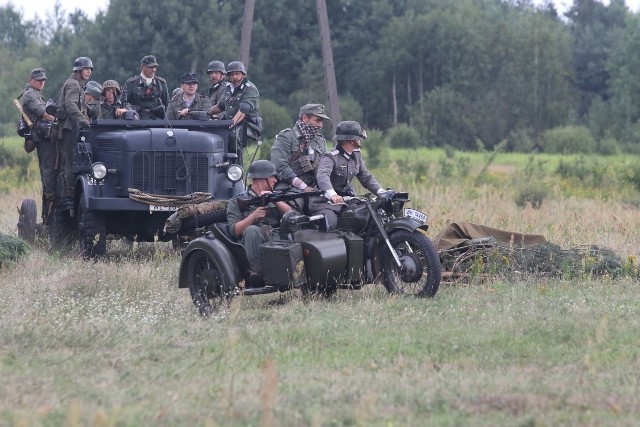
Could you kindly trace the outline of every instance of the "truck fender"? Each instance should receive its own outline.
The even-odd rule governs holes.
[[[79,206],[81,202],[80,197],[84,198],[85,206],[89,206],[89,197],[93,195],[93,191],[92,186],[89,185],[89,181],[87,175],[79,175],[76,180],[75,188],[75,192],[76,206]]]
[[[228,248],[211,234],[207,233],[206,235],[195,239],[189,243],[183,252],[179,276],[179,288],[184,288],[188,287],[187,273],[189,259],[194,252],[199,251],[204,251],[215,263],[219,269],[223,282],[223,288],[227,290],[235,289],[236,284],[240,282],[242,277],[237,264],[233,258]]]

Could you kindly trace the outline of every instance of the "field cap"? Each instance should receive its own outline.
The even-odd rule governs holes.
[[[197,73],[194,73],[188,72],[184,74],[183,74],[181,78],[181,83],[191,83],[196,82],[194,83],[199,83],[199,81]]]
[[[143,65],[149,67],[154,66],[158,66],[158,64],[155,56],[153,55],[146,55],[148,56],[144,56],[141,60],[141,65]]]
[[[331,120],[325,113],[325,108],[323,104],[306,104],[300,108],[300,115],[314,115],[319,117],[325,120]]]
[[[47,79],[45,69],[43,68],[37,68],[30,71],[30,79],[39,80],[37,81],[45,80]]]

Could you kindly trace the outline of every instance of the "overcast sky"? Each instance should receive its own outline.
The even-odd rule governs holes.
[[[23,16],[29,20],[33,19],[37,13],[43,20],[47,12],[51,13],[55,4],[55,0],[0,0],[0,5],[5,5],[11,3],[19,10],[23,11]],[[106,11],[110,0],[59,0],[62,7],[66,12],[72,12],[78,9],[82,10],[92,19],[99,10]],[[573,0],[554,0],[561,14],[573,3]],[[626,3],[632,11],[637,12],[640,5],[640,0],[626,0]],[[543,4],[546,0],[534,0],[536,3]],[[602,1],[608,5],[608,0]]]

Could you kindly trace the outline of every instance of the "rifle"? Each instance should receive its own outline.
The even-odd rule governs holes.
[[[13,104],[20,113],[22,117],[30,128],[34,125],[33,124],[29,117],[27,116],[22,107],[22,106],[18,100],[19,99],[15,99],[11,102],[13,102]]]
[[[325,192],[321,190],[316,190],[309,192],[277,192],[267,193],[253,197],[250,199],[237,198],[238,208],[242,211],[246,210],[253,206],[266,206],[270,203],[275,203],[281,201],[285,202],[292,201],[302,198],[308,199],[309,197],[321,195]]]

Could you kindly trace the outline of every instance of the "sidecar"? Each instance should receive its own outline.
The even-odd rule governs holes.
[[[265,286],[254,288],[245,286],[249,281],[249,263],[243,246],[230,234],[226,223],[213,223],[202,236],[191,241],[183,252],[179,278],[179,288],[189,288],[194,303],[202,314],[210,314],[212,300],[242,292],[246,295],[252,295],[286,291],[300,287],[304,293],[316,293],[329,296],[340,287],[360,287],[364,280],[364,240],[353,233],[340,231],[332,232],[321,231],[309,224],[324,217],[311,218],[293,212],[282,219],[280,231],[280,239],[264,243],[261,248],[264,268],[263,275]]]

